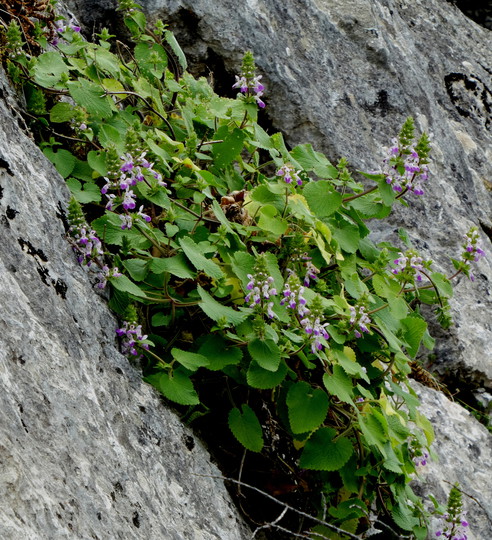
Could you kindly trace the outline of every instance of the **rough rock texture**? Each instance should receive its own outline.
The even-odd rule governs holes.
[[[425,499],[428,493],[432,493],[440,502],[445,500],[452,484],[459,482],[462,490],[464,507],[467,511],[467,519],[470,524],[470,533],[467,540],[484,540],[492,537],[492,485],[491,481],[492,461],[492,439],[489,432],[465,410],[457,404],[452,402],[441,393],[414,383],[414,387],[421,401],[421,410],[431,421],[435,429],[436,439],[433,449],[439,461],[431,460],[426,466],[421,468],[418,482],[414,489]]]
[[[160,401],[155,393],[117,350],[114,331],[116,324],[103,299],[96,295],[84,270],[78,266],[64,235],[61,213],[67,202],[68,192],[62,179],[31,140],[21,132],[22,119],[16,113],[4,76],[0,74],[0,334],[0,536],[2,540],[76,539],[236,540],[250,537],[231,501],[222,482],[209,476],[220,474],[201,444]]]

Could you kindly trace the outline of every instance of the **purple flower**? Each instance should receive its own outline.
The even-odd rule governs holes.
[[[143,212],[143,204],[139,209],[137,213],[137,215],[143,219],[147,222],[149,222],[151,221],[151,217],[144,213]]]
[[[371,323],[371,320],[365,311],[365,307],[362,305],[354,307],[352,306],[349,307],[350,313],[350,321],[349,321],[352,326],[358,326],[354,330],[355,338],[361,338],[363,333],[369,333],[368,325]]]
[[[276,172],[276,176],[283,176],[285,182],[289,184],[294,181],[298,186],[302,186],[302,181],[299,176],[300,170],[296,171],[290,164],[285,164]]]
[[[142,326],[135,323],[130,323],[126,320],[123,324],[122,328],[116,329],[116,334],[122,338],[122,353],[130,357],[134,356],[139,356],[138,348],[148,350],[149,346],[149,342],[146,342],[148,336],[142,334]]]
[[[122,276],[117,267],[111,269],[106,265],[104,265],[99,273],[98,272],[97,279],[100,281],[96,285],[97,288],[104,289],[107,283],[107,279],[113,277],[118,277]]]
[[[291,270],[289,276],[285,282],[284,289],[282,293],[283,297],[279,305],[287,305],[288,309],[297,310],[297,314],[302,318],[309,314],[309,310],[306,306],[306,300],[303,295],[305,289],[300,283],[298,276]]]
[[[136,199],[135,195],[132,190],[127,189],[124,194],[124,197],[122,205],[125,210],[134,209],[136,206],[135,197]]]
[[[423,279],[423,273],[425,266],[431,265],[431,261],[424,262],[415,250],[411,249],[404,253],[400,252],[398,258],[393,261],[396,267],[391,270],[394,275],[400,275],[405,281],[410,282],[416,280],[419,282]]]
[[[270,299],[278,294],[274,284],[274,278],[268,272],[264,256],[259,256],[255,265],[253,274],[247,274],[248,282],[245,288],[249,291],[245,298],[245,302],[252,308],[258,307],[262,314],[266,313],[269,318],[277,317],[273,311],[273,303]]]
[[[123,215],[119,215],[120,220],[122,221],[121,228],[121,229],[125,230],[126,229],[131,229],[133,223],[132,216],[129,214],[125,214]]]
[[[405,189],[417,195],[424,195],[423,183],[427,181],[429,172],[428,167],[425,163],[421,163],[421,159],[417,151],[412,146],[400,148],[398,140],[393,139],[391,147],[387,150],[387,154],[383,161],[383,173],[386,177],[386,183],[390,184],[395,192],[401,193]]]
[[[464,235],[463,251],[461,255],[461,260],[468,268],[471,264],[471,262],[478,262],[481,258],[485,257],[485,252],[482,247],[480,236],[478,232],[478,228],[475,226],[470,229],[470,231]],[[473,282],[475,278],[471,272],[467,271],[467,274]]]

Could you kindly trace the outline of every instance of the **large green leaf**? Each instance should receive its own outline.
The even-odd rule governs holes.
[[[132,278],[136,281],[143,281],[146,277],[148,273],[149,269],[149,263],[147,260],[134,258],[132,259],[124,260],[122,264],[129,273]]]
[[[188,375],[184,370],[177,369],[171,372],[164,371],[145,377],[144,380],[155,387],[168,399],[176,403],[183,405],[197,405],[201,402],[194,388],[193,384]]]
[[[334,395],[340,400],[351,405],[353,402],[353,385],[352,378],[348,376],[344,369],[338,365],[333,365],[333,374],[329,376],[326,372],[323,377],[323,383],[330,394]]]
[[[402,320],[401,323],[404,329],[404,339],[407,344],[406,351],[408,355],[414,358],[418,352],[421,341],[427,329],[427,324],[425,320],[417,315],[412,315]]]
[[[137,297],[146,297],[145,293],[134,283],[125,275],[122,275],[118,277],[113,277],[109,278],[109,280],[113,287],[114,287],[120,291],[125,292]]]
[[[223,273],[220,267],[216,263],[202,255],[202,249],[188,236],[179,239],[179,243],[184,252],[187,257],[197,270],[201,270],[211,277],[217,279],[223,278]]]
[[[118,215],[114,213],[108,213],[92,222],[92,226],[100,239],[104,242],[109,244],[122,245],[124,237],[127,237],[130,241],[132,247],[143,249],[150,247],[151,243],[148,239],[139,232],[137,228],[133,227],[130,229],[121,230],[121,224],[122,222]]]
[[[37,59],[33,69],[35,82],[41,86],[48,88],[55,86],[60,82],[61,76],[64,73],[68,73],[69,69],[62,57],[58,52],[46,52],[39,56]]]
[[[320,426],[326,418],[329,406],[329,400],[326,392],[319,388],[315,389],[307,382],[302,381],[296,383],[291,386],[287,394],[286,400],[290,425],[293,433],[304,433],[312,431]]]
[[[311,182],[304,187],[303,194],[307,201],[312,212],[319,218],[327,217],[334,213],[340,206],[342,202],[342,195],[333,189],[333,185],[328,181],[322,180],[317,182]]]
[[[187,62],[186,58],[173,33],[169,30],[165,30],[164,35],[167,42],[170,46],[173,52],[176,56],[184,72],[187,68]]]
[[[112,112],[115,107],[109,96],[106,96],[104,91],[100,86],[85,79],[79,78],[79,81],[72,81],[67,83],[69,90],[71,96],[77,104],[86,109],[89,115],[104,119],[112,116]]]
[[[68,122],[72,120],[74,116],[74,108],[72,104],[64,102],[58,102],[52,108],[50,112],[50,121],[54,123],[59,123]]]
[[[231,307],[223,305],[216,300],[198,284],[197,290],[202,301],[199,305],[202,310],[214,321],[223,321],[228,325],[236,326],[245,320],[248,316],[248,312],[243,312],[237,311]]]
[[[43,151],[44,155],[54,164],[57,170],[63,178],[67,178],[71,174],[74,169],[76,162],[76,157],[67,150],[62,149],[55,152],[50,147],[46,147]]]
[[[151,264],[151,269],[154,273],[159,274],[163,272],[167,272],[182,279],[194,279],[195,273],[190,269],[188,261],[184,255],[181,253],[175,256],[167,258],[153,258]]]
[[[213,334],[207,336],[205,341],[201,346],[199,350],[199,354],[207,358],[209,363],[206,368],[213,371],[220,370],[227,366],[238,364],[242,358],[242,350],[237,347],[228,347],[226,342],[220,336]]]
[[[69,189],[71,193],[78,202],[82,204],[90,203],[92,202],[99,203],[101,199],[101,195],[100,188],[96,184],[91,182],[87,182],[82,185],[80,181],[74,178],[68,178],[66,182]]]
[[[263,438],[261,425],[255,413],[248,404],[242,404],[242,412],[237,408],[235,408],[230,411],[228,420],[231,431],[238,441],[247,449],[254,452],[260,452],[263,447]]]
[[[263,340],[258,338],[256,338],[248,343],[248,351],[253,359],[264,369],[269,371],[276,372],[278,369],[281,357],[280,355],[280,351],[276,343],[270,339]]]
[[[134,53],[139,69],[144,73],[150,73],[160,79],[167,65],[167,56],[163,47],[157,43],[141,42],[135,46]]]
[[[253,359],[250,363],[247,373],[247,381],[249,386],[259,389],[269,389],[274,388],[280,384],[286,377],[288,370],[286,363],[282,359],[276,371],[272,371],[264,369],[256,362]]]
[[[214,159],[214,168],[220,169],[231,163],[234,159],[238,157],[243,147],[244,140],[246,136],[244,132],[237,128],[230,132],[228,126],[223,126],[216,132],[215,137],[218,140],[223,140],[223,143],[213,144],[212,152]]]
[[[306,444],[300,459],[299,464],[302,468],[315,470],[332,471],[338,470],[343,467],[353,453],[353,448],[350,440],[344,437],[340,437],[334,440],[337,432],[331,428],[320,428],[310,437]]]

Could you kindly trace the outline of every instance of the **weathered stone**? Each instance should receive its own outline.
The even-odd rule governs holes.
[[[412,383],[421,401],[420,411],[432,422],[437,440],[432,447],[439,460],[430,459],[426,466],[420,468],[418,480],[414,488],[427,503],[429,509],[433,507],[428,498],[429,493],[433,494],[441,503],[445,502],[452,485],[458,482],[463,493],[464,508],[467,512],[467,521],[471,524],[467,540],[482,540],[492,537],[492,484],[489,479],[492,468],[492,438],[486,428],[472,417],[470,413],[457,404],[452,402],[441,393],[423,386],[418,383]],[[433,522],[437,526],[437,519]]]
[[[0,366],[0,536],[3,540],[60,539],[64,538],[123,539],[139,538],[156,539],[236,540],[250,536],[221,481],[212,477],[220,474],[202,445],[174,414],[161,403],[157,394],[118,351],[115,340],[116,321],[104,301],[94,292],[87,274],[77,263],[64,234],[61,216],[68,200],[68,192],[62,179],[36,146],[21,130],[22,117],[18,114],[7,83],[2,73],[0,79],[0,263],[1,333]]]

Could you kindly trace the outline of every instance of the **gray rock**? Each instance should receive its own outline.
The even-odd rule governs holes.
[[[437,440],[432,447],[438,459],[431,459],[425,467],[420,467],[418,481],[414,487],[415,491],[421,495],[429,508],[433,508],[427,494],[433,494],[440,503],[445,503],[451,487],[454,483],[458,482],[463,493],[463,507],[467,512],[467,520],[470,525],[468,540],[481,540],[492,538],[492,483],[490,482],[492,466],[492,438],[486,428],[472,417],[470,413],[457,404],[452,402],[441,393],[414,382],[413,386],[421,401],[420,411],[432,422]],[[434,520],[434,526],[436,531],[438,522]]]
[[[36,146],[18,127],[23,123],[2,72],[0,76],[0,186],[0,337],[0,500],[0,538],[4,540],[75,539],[236,540],[250,537],[222,482],[212,476],[220,475],[203,446],[161,402],[156,392],[142,381],[139,374],[118,351],[115,336],[116,321],[103,300],[95,294],[88,275],[77,263],[64,234],[61,216],[68,200],[68,192],[62,179]]]

